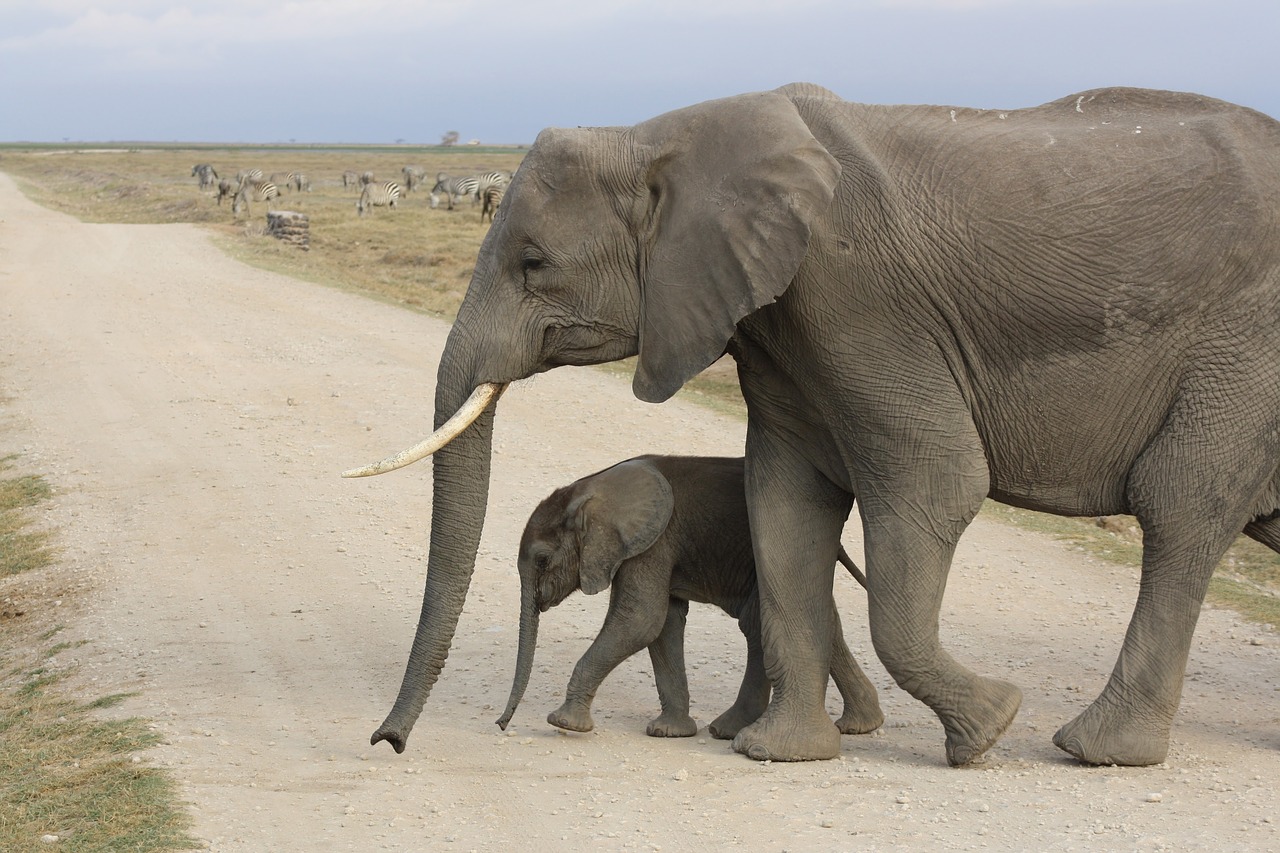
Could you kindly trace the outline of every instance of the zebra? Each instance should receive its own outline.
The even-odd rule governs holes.
[[[375,178],[373,171],[364,171],[359,178],[359,183],[361,187],[363,187],[374,182]]]
[[[475,200],[480,201],[485,190],[492,186],[498,186],[504,190],[511,180],[511,174],[503,171],[490,171],[492,172],[481,173],[474,176],[478,183],[477,188],[474,192]]]
[[[466,195],[474,194],[480,182],[473,176],[465,177],[451,177],[444,173],[440,173],[430,193],[430,208],[438,208],[439,196],[444,195],[447,201],[447,209],[454,210],[454,201]]]
[[[402,170],[404,181],[404,189],[406,193],[412,193],[417,186],[421,184],[425,176],[424,170],[418,167],[412,166],[405,166]]]
[[[363,217],[367,208],[378,206],[385,206],[394,209],[401,194],[401,188],[399,184],[393,181],[383,183],[371,182],[364,186],[357,204],[357,211],[359,216]]]
[[[219,177],[213,166],[209,164],[196,164],[192,170],[192,176],[198,177],[199,189],[203,191],[214,187],[216,181]]]
[[[431,193],[431,208],[438,207],[439,195],[444,194],[447,198],[447,209],[453,210],[454,200],[469,195],[474,203],[481,201],[481,195],[488,186],[497,185],[504,188],[510,181],[510,173],[493,171],[461,178],[452,178],[444,173],[440,173]]]
[[[280,196],[280,190],[274,183],[267,181],[245,181],[238,188],[233,198],[232,208],[233,216],[238,216],[242,207],[250,214],[249,201],[266,202]]]
[[[486,187],[482,192],[481,223],[485,221],[486,215],[491,223],[505,193],[506,185],[495,183]]]
[[[263,173],[261,169],[255,168],[246,170],[242,170],[237,173],[236,180],[237,185],[243,185],[246,181],[255,182],[263,181]]]
[[[267,179],[269,182],[274,184],[283,192],[293,189],[299,173],[291,172],[276,172],[271,174]]]
[[[304,173],[293,173],[293,187],[299,192],[311,192],[311,181]]]
[[[358,185],[359,177],[357,173],[351,170],[347,170],[342,173],[342,184],[344,188],[354,187]]]
[[[233,198],[235,194],[235,185],[229,179],[221,179],[217,186],[217,202],[220,207],[223,198]]]

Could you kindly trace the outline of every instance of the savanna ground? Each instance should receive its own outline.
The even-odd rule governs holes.
[[[151,799],[136,807],[125,794],[93,793],[59,815],[22,810],[22,824],[0,813],[0,847],[16,849],[52,834],[68,849],[163,849],[182,843],[181,822],[165,811],[169,779],[192,805],[194,838],[216,849],[432,849],[443,840],[482,850],[520,839],[540,850],[587,842],[619,849],[718,847],[737,837],[760,849],[1096,848],[1263,849],[1272,844],[1277,725],[1273,690],[1276,559],[1253,543],[1239,542],[1218,573],[1212,596],[1261,623],[1212,606],[1203,617],[1169,764],[1147,769],[1082,769],[1048,746],[1048,736],[1096,693],[1114,658],[1135,589],[1137,545],[1130,519],[1062,520],[990,507],[966,538],[943,617],[948,645],[983,671],[1013,679],[1028,693],[1020,718],[979,770],[946,769],[936,721],[894,687],[872,656],[855,590],[838,589],[851,646],[881,690],[889,722],[879,735],[846,739],[842,760],[811,765],[754,765],[708,737],[666,743],[643,738],[643,721],[655,705],[644,659],[629,661],[600,691],[596,733],[566,738],[542,723],[599,620],[599,600],[578,598],[545,617],[538,668],[509,738],[488,724],[503,704],[514,655],[514,541],[530,508],[554,486],[641,451],[740,453],[741,405],[730,378],[718,370],[670,406],[636,405],[614,371],[555,371],[504,399],[487,542],[453,654],[403,757],[366,745],[397,687],[420,592],[429,488],[426,470],[373,484],[334,482],[333,472],[408,444],[428,420],[435,359],[486,230],[475,206],[430,210],[424,190],[360,220],[339,175],[347,168],[399,180],[402,165],[457,174],[518,165],[518,149],[144,148],[87,152],[0,148],[0,165],[32,199],[96,227],[44,212],[0,190],[8,330],[0,363],[5,419],[0,444],[22,483],[50,482],[52,495],[32,494],[57,556],[4,582],[5,748],[26,728],[19,755],[34,756],[37,742],[74,742],[72,754],[10,763],[0,789],[42,803],[39,774],[104,755],[126,777],[159,779]],[[241,168],[306,172],[314,189],[270,204],[310,215],[310,252],[263,237],[263,204],[237,222],[189,177],[195,162],[211,162],[225,178]],[[731,622],[705,610],[690,621],[691,676],[703,723],[733,694],[741,650]],[[59,724],[122,726],[97,747],[42,728],[26,699],[40,694]],[[94,830],[125,825],[138,810],[164,816],[148,839],[93,847]],[[201,225],[133,229],[107,223]]]

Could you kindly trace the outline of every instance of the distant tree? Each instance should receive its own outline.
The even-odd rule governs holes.
[[[459,132],[455,130],[447,131],[442,137],[441,142],[442,146],[452,146],[457,144],[460,138]]]

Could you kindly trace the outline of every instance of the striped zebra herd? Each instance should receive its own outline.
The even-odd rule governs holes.
[[[276,172],[265,178],[261,169],[249,169],[237,173],[235,181],[220,179],[212,164],[196,164],[190,174],[198,179],[200,191],[216,188],[216,201],[220,206],[224,198],[231,198],[233,216],[238,217],[242,209],[248,214],[250,202],[265,203],[281,196],[282,191],[310,192],[312,183],[305,174],[294,172]],[[467,197],[480,206],[481,222],[493,220],[512,175],[503,171],[491,171],[463,177],[439,173],[429,193],[431,209],[437,208],[441,199],[445,199],[448,210],[454,210],[455,203]],[[425,170],[412,166],[402,168],[403,183],[395,181],[378,182],[371,170],[360,173],[350,170],[344,171],[341,176],[342,187],[359,189],[360,194],[356,206],[358,216],[363,217],[371,207],[385,207],[394,209],[401,197],[425,185]]]
[[[209,164],[196,164],[192,170],[192,176],[197,177],[200,190],[216,188],[216,200],[220,207],[224,199],[231,199],[233,216],[237,218],[242,210],[248,215],[251,202],[264,203],[281,196],[283,190],[311,191],[311,180],[302,172],[278,172],[265,177],[260,169],[243,170],[237,173],[234,181],[219,177],[215,168]]]

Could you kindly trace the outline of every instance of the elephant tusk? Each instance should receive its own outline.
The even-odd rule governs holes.
[[[506,388],[506,384],[484,383],[477,387],[453,416],[431,435],[419,443],[379,462],[362,467],[344,471],[341,476],[345,478],[353,478],[377,475],[404,467],[431,455],[449,443],[471,425],[487,407],[499,397]]]

